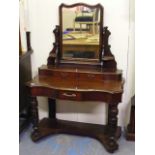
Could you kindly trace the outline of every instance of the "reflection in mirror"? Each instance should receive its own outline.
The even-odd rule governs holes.
[[[63,6],[62,11],[62,38],[62,58],[65,59],[83,59],[81,60],[88,59],[99,59],[99,53],[100,47],[99,49],[100,35],[100,8],[98,7],[87,7],[83,5],[78,5],[75,7],[68,8]]]

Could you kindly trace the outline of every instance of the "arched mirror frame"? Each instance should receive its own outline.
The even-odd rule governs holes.
[[[62,65],[69,64],[75,64],[79,65],[83,64],[89,66],[97,66],[103,68],[104,71],[116,71],[117,67],[117,63],[115,60],[115,58],[110,49],[112,47],[109,44],[108,40],[111,33],[108,29],[107,25],[103,27],[103,8],[100,4],[94,5],[90,5],[82,3],[77,3],[71,5],[61,4],[59,7],[59,15],[60,15],[59,19],[60,25],[56,25],[55,30],[54,28],[53,32],[55,36],[55,41],[54,41],[52,50],[51,50],[47,59],[47,65],[52,66]],[[62,57],[61,49],[62,47],[62,31],[61,33],[62,25],[61,21],[62,17],[61,10],[63,6],[72,7],[79,5],[84,5],[90,7],[94,7],[99,6],[101,9],[101,24],[102,22],[100,29],[100,48],[99,59],[97,62],[87,61],[71,61],[63,60]]]
[[[59,46],[59,51],[58,49],[59,53],[58,54],[60,59],[59,62],[62,63],[71,63],[86,64],[86,63],[89,64],[100,64],[102,60],[103,44],[103,17],[104,9],[102,5],[101,4],[91,5],[83,3],[76,3],[71,5],[67,5],[63,3],[59,7],[59,23],[60,27],[59,31],[60,29]],[[99,58],[97,59],[92,60],[85,58],[87,59],[83,59],[81,60],[77,59],[77,60],[75,59],[71,60],[73,59],[67,60],[63,59],[62,52],[62,45],[63,47],[62,40],[62,23],[63,25],[62,20],[63,16],[62,15],[62,9],[65,8],[70,8],[75,7],[80,5],[84,5],[83,6],[93,9],[94,8],[99,8],[100,10],[100,20],[99,33],[100,31],[99,36]]]

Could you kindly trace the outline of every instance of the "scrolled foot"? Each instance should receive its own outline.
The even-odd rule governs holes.
[[[118,149],[118,145],[114,137],[109,137],[107,141],[108,147],[109,147],[108,151],[111,153],[112,153]]]
[[[34,142],[38,140],[41,136],[41,134],[38,130],[34,130],[31,135],[31,137]]]

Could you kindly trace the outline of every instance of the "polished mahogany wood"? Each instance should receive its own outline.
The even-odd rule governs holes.
[[[95,81],[95,79],[91,80],[93,79],[87,77],[87,80],[79,80],[79,77],[78,72],[72,73],[66,72],[62,72],[61,70],[60,74],[58,74],[54,73],[53,76],[40,76],[35,78],[30,82],[26,84],[32,89],[29,89],[31,95],[34,96],[46,96],[61,99],[75,100],[84,101],[89,101],[87,100],[94,101],[104,101],[109,103],[116,102],[121,102],[121,97],[123,90],[123,84],[122,80],[105,80],[101,80]],[[66,94],[74,94],[72,95],[64,95]],[[89,73],[91,76],[90,72]]]
[[[55,41],[53,44],[53,48],[49,54],[47,61],[47,65],[41,66],[38,71],[39,73],[34,79],[26,84],[29,95],[31,99],[33,122],[33,127],[32,140],[36,141],[42,138],[51,134],[63,133],[80,135],[93,137],[99,140],[105,147],[107,151],[112,153],[118,149],[118,145],[117,140],[120,135],[120,129],[117,125],[118,104],[121,102],[123,91],[123,87],[124,81],[122,77],[122,71],[117,69],[117,64],[115,58],[110,49],[110,46],[108,42],[109,37],[111,33],[108,29],[108,27],[101,27],[100,34],[101,36],[100,41],[100,45],[101,49],[99,54],[100,58],[95,62],[88,61],[62,60],[61,53],[62,47],[61,42],[62,36],[61,27],[62,27],[61,18],[62,14],[60,12],[60,25],[57,25],[53,32],[55,36]],[[68,100],[77,101],[82,101],[84,105],[89,103],[83,101],[105,101],[108,107],[107,124],[105,126],[101,125],[67,121],[57,120],[56,118],[56,99]],[[37,96],[43,96],[48,97],[49,107],[49,118],[46,118],[39,122],[37,102]],[[84,3],[78,3],[73,5],[69,6],[62,4],[59,10],[60,11],[63,6],[71,7],[76,6]],[[103,14],[101,13],[103,19]],[[90,6],[85,4],[83,5]]]
[[[31,136],[33,141],[35,142],[42,139],[42,138],[52,134],[57,134],[61,133],[78,135],[83,136],[88,136],[96,139],[100,141],[105,147],[109,152],[113,153],[115,149],[113,145],[113,147],[113,148],[111,147],[113,144],[107,135],[108,135],[107,126],[103,125],[95,124],[85,123],[70,121],[54,119],[45,118],[41,120],[39,124],[39,132],[37,136],[33,132]],[[114,134],[115,139],[118,139],[121,135],[121,127],[117,127],[117,128]],[[110,146],[109,144],[110,142]]]
[[[103,30],[103,47],[104,51],[102,59],[103,67],[105,70],[116,71],[117,67],[117,63],[116,63],[114,55],[112,54],[110,48],[112,46],[110,46],[108,41],[109,37],[111,34],[111,33],[108,29],[108,27],[104,27]]]
[[[90,60],[90,63],[88,59],[88,61],[82,61],[84,62],[78,61],[65,61],[61,59],[61,39],[60,41],[61,35],[61,27],[57,25],[53,32],[55,36],[55,42],[53,44],[53,48],[50,52],[47,61],[48,63],[46,64],[55,66],[59,64],[71,64],[73,65],[78,64],[85,65],[85,64],[93,66],[100,66],[106,71],[116,71],[117,69],[117,63],[116,63],[114,55],[111,52],[110,47],[111,47],[108,42],[109,37],[111,33],[108,29],[108,27],[103,27],[101,32],[102,36],[100,40],[101,40],[101,44],[102,50],[101,50],[99,55],[100,55],[99,61],[97,62],[92,63]],[[102,62],[102,66],[101,64]]]
[[[113,152],[118,149],[118,146],[115,135],[117,128],[117,121],[118,107],[117,109],[118,104],[121,100],[123,91],[123,87],[122,72],[118,70],[113,72],[108,72],[104,71],[100,68],[94,68],[89,67],[88,69],[75,66],[47,66],[45,65],[39,68],[39,75],[31,81],[27,83],[29,93],[32,98],[31,104],[33,109],[33,125],[34,131],[32,135],[33,140],[37,140],[47,135],[54,133],[59,133],[57,129],[55,130],[52,125],[52,129],[48,129],[42,128],[40,130],[40,124],[38,120],[37,106],[37,102],[36,97],[39,96],[44,96],[49,97],[49,118],[56,119],[56,114],[55,116],[56,110],[55,99],[69,100],[78,101],[103,101],[107,103],[109,108],[108,109],[108,119],[107,130],[106,135],[103,131],[103,135],[96,138],[102,142],[102,143],[109,152]],[[68,129],[62,128],[60,132],[68,133],[83,134],[77,131],[79,129],[70,129],[70,122],[68,122]],[[92,132],[88,131],[88,135],[92,136]]]
[[[109,139],[109,143],[112,149],[113,147],[114,151],[116,149],[118,149],[118,145],[116,141],[115,134],[115,133],[117,129],[117,119],[118,109],[117,107],[118,103],[113,103],[115,104],[109,104],[108,113],[108,129]]]
[[[53,48],[50,52],[47,60],[47,64],[50,65],[55,65],[59,63],[58,61],[59,61],[60,54],[59,53],[61,52],[58,52],[60,49],[59,43],[60,45],[59,41],[60,35],[60,29],[58,25],[57,25],[55,29],[54,28],[53,32],[55,36],[55,42],[53,44]]]
[[[75,74],[77,72],[79,76],[83,76],[84,78],[84,79],[88,80],[88,78],[95,78],[93,79],[98,80],[98,78],[102,80],[118,80],[116,81],[122,80],[122,72],[121,70],[117,70],[112,72],[110,71],[106,71],[100,66],[89,66],[79,65],[75,65],[71,64],[73,65],[60,65],[54,66],[42,65],[39,69],[39,75],[42,76],[53,76],[54,74],[59,77],[60,76],[63,74],[70,74],[66,76],[71,76],[71,74]],[[83,80],[82,78],[81,80]],[[61,73],[62,72],[64,73]]]

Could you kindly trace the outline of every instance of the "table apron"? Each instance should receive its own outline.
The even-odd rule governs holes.
[[[110,104],[113,104],[121,102],[122,94],[122,92],[118,93],[101,92],[99,91],[82,91],[64,90],[58,90],[50,88],[42,87],[28,87],[28,91],[30,96],[42,96],[51,98],[56,99],[68,100],[79,101],[101,101],[106,102]]]

